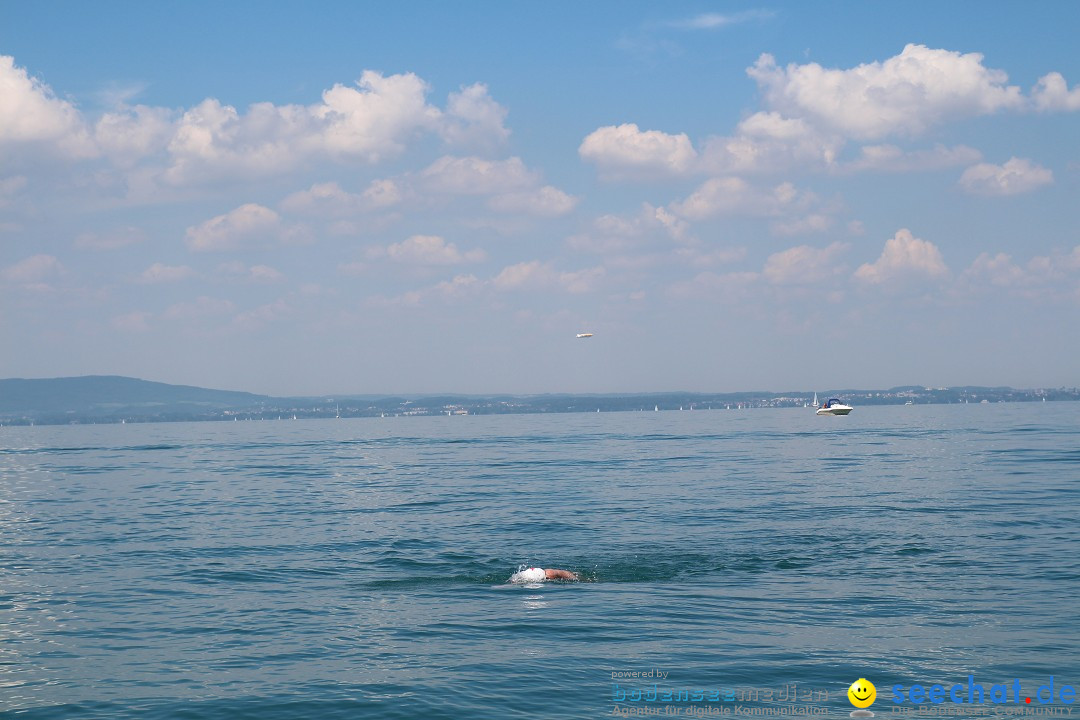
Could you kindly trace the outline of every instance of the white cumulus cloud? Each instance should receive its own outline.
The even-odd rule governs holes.
[[[824,248],[819,248],[803,245],[770,255],[766,261],[762,274],[769,282],[778,285],[816,284],[837,276],[845,272],[845,267],[837,259],[848,250],[851,245],[841,242],[835,242]]]
[[[667,209],[644,203],[635,215],[624,216],[608,214],[595,219],[589,232],[574,235],[567,238],[566,243],[573,250],[587,253],[608,255],[648,243],[669,245],[672,240],[679,242],[688,241],[688,223]]]
[[[1005,72],[984,66],[982,55],[909,44],[897,56],[848,68],[826,68],[816,63],[778,65],[772,55],[764,54],[746,72],[760,86],[763,108],[742,120],[731,134],[706,137],[696,150],[688,135],[654,130],[643,131],[634,123],[601,127],[589,134],[579,147],[579,157],[596,165],[607,178],[651,179],[658,175],[683,176],[698,173],[717,175],[782,172],[793,168],[846,172],[873,170],[896,172],[928,171],[956,165],[969,165],[981,159],[977,151],[964,146],[909,150],[883,144],[865,146],[858,160],[841,162],[842,152],[849,141],[878,141],[891,136],[916,137],[945,122],[1006,111],[1080,109],[1080,86],[1069,89],[1060,73],[1047,73],[1027,97],[1009,82]],[[724,18],[710,13],[693,22]]]
[[[94,126],[94,139],[101,150],[120,165],[131,165],[146,156],[163,151],[167,147],[178,127],[172,110],[166,108],[137,105],[103,115]]]
[[[697,161],[697,154],[687,134],[672,135],[656,130],[641,131],[636,124],[628,123],[623,125],[601,127],[587,136],[580,145],[578,153],[582,158],[597,165],[603,174],[615,176],[627,175],[638,176],[660,173],[666,175],[680,175],[691,171]]]
[[[487,86],[481,83],[477,83],[450,94],[440,131],[445,140],[452,144],[485,149],[492,149],[505,143],[511,133],[504,125],[507,114],[507,110],[490,97]]]
[[[1014,287],[1030,283],[1032,278],[1023,269],[1016,265],[1008,254],[1000,253],[993,255],[984,252],[980,254],[963,274],[963,279],[970,282],[988,283],[998,287]]]
[[[550,217],[560,216],[570,212],[577,204],[579,199],[564,192],[552,186],[544,186],[538,189],[519,192],[514,192],[493,196],[488,203],[493,210],[506,213],[521,213],[531,215]]]
[[[417,130],[436,129],[441,114],[438,109],[427,104],[425,97],[428,88],[425,82],[413,73],[388,76],[369,70],[364,72],[354,88],[338,84],[323,93],[323,104],[310,108],[310,115],[327,123],[321,138],[331,153],[353,156],[375,163],[387,155],[400,152],[406,139]]]
[[[323,216],[341,217],[369,212],[394,206],[403,200],[403,190],[394,180],[383,179],[373,181],[360,193],[352,193],[343,189],[336,182],[316,183],[306,190],[291,194],[282,201],[280,207],[285,211]]]
[[[739,215],[759,217],[766,217],[804,211],[817,199],[812,193],[798,190],[792,183],[782,183],[771,189],[757,187],[738,177],[729,176],[709,179],[683,201],[671,204],[671,209],[679,215],[694,220],[699,220],[722,215]]]
[[[1058,72],[1051,72],[1041,78],[1032,92],[1032,97],[1037,109],[1041,111],[1073,111],[1080,110],[1080,86],[1075,86],[1070,90],[1067,85],[1065,78]]]
[[[278,173],[292,168],[305,154],[318,150],[321,144],[329,147],[328,137],[329,127],[320,135],[309,112],[300,106],[275,106],[269,103],[259,103],[250,107],[246,115],[212,97],[183,113],[167,146],[171,163],[164,175],[166,181],[175,184],[185,184],[211,177],[260,173]]]
[[[967,192],[972,194],[996,196],[1013,195],[1030,192],[1053,182],[1053,172],[1026,159],[1013,157],[1001,166],[985,163],[975,165],[965,170],[959,181],[962,188]]]
[[[537,260],[515,263],[506,267],[495,276],[492,281],[493,286],[499,290],[515,290],[533,287],[541,287],[549,283],[554,274],[550,266]]]
[[[950,274],[939,250],[933,243],[914,237],[908,229],[900,229],[894,236],[886,241],[884,249],[877,261],[859,266],[854,275],[856,279],[869,284],[881,284],[906,278],[942,278]]]
[[[413,73],[386,75],[367,69],[353,85],[336,84],[322,93],[320,101],[305,105],[258,102],[242,110],[212,96],[193,106],[181,109],[123,104],[90,123],[73,103],[57,98],[49,87],[15,64],[13,57],[0,55],[0,148],[44,144],[52,152],[75,158],[107,157],[116,166],[134,174],[128,178],[145,195],[164,185],[180,186],[232,177],[255,177],[286,172],[319,160],[376,163],[399,154],[416,138],[425,134],[440,136],[449,144],[489,149],[502,145],[510,133],[504,125],[506,110],[490,97],[486,86],[477,83],[450,94],[445,111],[427,101],[428,85]]]
[[[441,236],[425,235],[414,235],[401,242],[392,244],[379,251],[377,255],[385,254],[387,258],[395,262],[416,265],[452,265],[483,261],[486,256],[483,250],[476,249],[461,253],[454,243],[448,243]]]
[[[373,180],[361,194],[361,198],[367,209],[379,209],[393,206],[398,204],[403,200],[402,190],[395,181],[388,179]]]
[[[573,294],[580,294],[592,291],[605,276],[606,272],[602,265],[577,271],[559,271],[551,264],[534,260],[519,263],[506,267],[492,279],[491,284],[496,290],[503,291],[531,290],[555,288]]]
[[[513,157],[503,160],[488,160],[477,157],[463,157],[443,156],[419,173],[419,179],[424,188],[431,191],[450,194],[473,195],[498,194],[535,186],[539,177],[527,168],[521,158]]]
[[[1007,85],[1007,75],[1002,71],[985,67],[980,53],[962,53],[909,43],[901,53],[882,62],[866,63],[850,69],[827,69],[816,63],[779,67],[772,55],[764,54],[746,71],[758,83],[767,105],[789,117],[801,118],[851,137],[862,139],[875,139],[895,134],[916,135],[946,120],[958,117],[983,115],[1009,109],[1022,109],[1027,102],[1018,87]]]
[[[51,142],[61,153],[77,157],[89,157],[96,154],[96,150],[80,113],[71,103],[57,98],[49,87],[35,78],[30,77],[25,68],[16,67],[13,56],[0,55],[0,147],[17,143]]]
[[[757,112],[740,122],[734,135],[727,137],[711,137],[704,143],[701,166],[714,173],[775,171],[795,166],[826,168],[834,164],[844,141],[838,136],[821,132],[803,119],[783,117],[778,111]]]
[[[274,211],[258,204],[250,203],[241,206],[225,214],[213,218],[193,227],[189,227],[186,232],[186,241],[189,248],[194,251],[217,251],[234,250],[247,245],[265,245],[280,238],[283,230],[280,216]]]
[[[63,274],[64,268],[55,256],[47,254],[37,254],[26,258],[0,271],[0,276],[7,282],[32,288],[42,289],[47,288],[46,281]]]

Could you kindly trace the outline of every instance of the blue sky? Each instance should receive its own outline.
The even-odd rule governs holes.
[[[1077,384],[1080,294],[1080,55],[1073,38],[1080,16],[1078,5],[802,3],[320,3],[0,3],[0,377],[108,374],[277,394],[709,391],[976,384],[1040,387]]]

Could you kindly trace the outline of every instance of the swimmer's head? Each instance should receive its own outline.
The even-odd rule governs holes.
[[[510,577],[509,582],[514,583],[530,583],[541,582],[546,579],[546,573],[544,569],[540,568],[526,568],[515,573]]]

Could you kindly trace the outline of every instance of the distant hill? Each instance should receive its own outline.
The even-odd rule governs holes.
[[[149,417],[187,415],[228,408],[257,408],[269,401],[269,397],[243,392],[218,390],[148,381],[118,376],[84,376],[78,377],[39,379],[0,379],[0,417],[15,418],[24,416],[44,420],[60,420],[65,416],[102,419],[130,416]]]
[[[117,376],[88,376],[46,379],[0,379],[0,425],[191,421],[221,421],[404,416],[648,411],[653,410],[735,410],[755,408],[807,408],[815,391],[710,393],[678,392],[609,394],[490,395],[368,396],[277,397],[162,383]],[[819,390],[819,398],[839,397],[855,406],[921,404],[980,403],[1080,400],[1078,388],[1022,390],[976,387],[929,388],[911,385],[884,390]]]

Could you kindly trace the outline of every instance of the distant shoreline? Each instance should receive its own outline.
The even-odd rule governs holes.
[[[373,417],[459,415],[532,414],[783,408],[810,406],[816,391],[819,401],[836,396],[855,406],[943,404],[1062,401],[1080,401],[1080,388],[1019,390],[1006,387],[978,387],[930,388],[906,385],[885,390],[854,390],[712,393],[671,392],[667,393],[505,395],[471,396],[447,394],[419,396],[364,396],[276,397],[152,382],[115,376],[90,376],[33,380],[12,379],[0,380],[0,425],[50,425]]]

